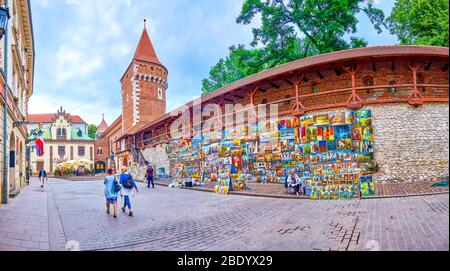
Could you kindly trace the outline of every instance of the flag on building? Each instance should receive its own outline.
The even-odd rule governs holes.
[[[35,146],[34,146],[36,150],[37,154],[37,156],[42,157],[44,154],[44,142],[42,138],[36,138],[34,144],[35,142]]]

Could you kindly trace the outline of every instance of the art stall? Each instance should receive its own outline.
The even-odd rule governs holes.
[[[174,176],[175,182],[185,184],[191,181],[195,183],[216,182],[215,191],[226,195],[229,191],[248,190],[248,182],[272,183],[284,183],[290,171],[294,170],[301,179],[307,195],[316,200],[327,200],[348,199],[374,195],[375,190],[373,180],[369,169],[373,167],[374,143],[371,110],[366,110],[337,112],[326,114],[306,115],[299,118],[295,117],[281,118],[275,121],[268,121],[255,124],[224,129],[223,133],[204,136],[199,133],[191,139],[170,141],[167,151],[171,162],[171,169],[176,169]]]

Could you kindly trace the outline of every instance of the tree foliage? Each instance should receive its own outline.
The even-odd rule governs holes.
[[[92,124],[88,126],[88,135],[90,138],[95,139],[96,137],[97,127],[96,125],[92,125]]]
[[[231,47],[229,56],[221,60],[211,70],[208,78],[203,80],[203,93],[209,92],[236,80],[263,70],[304,57],[334,51],[367,46],[367,42],[361,38],[350,36],[356,33],[358,21],[357,14],[362,12],[366,14],[378,32],[383,30],[385,18],[384,14],[380,9],[374,8],[370,1],[356,0],[245,0],[237,22],[246,25],[251,23],[258,14],[261,18],[261,26],[253,29],[253,40],[251,44],[252,48],[247,50],[243,45]]]
[[[391,33],[395,35],[399,38],[401,44],[422,45],[449,46],[449,4],[448,0],[397,0],[391,14],[387,20]]]

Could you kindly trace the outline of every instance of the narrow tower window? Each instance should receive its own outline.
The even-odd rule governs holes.
[[[163,98],[163,92],[161,88],[158,88],[158,99],[162,100]]]

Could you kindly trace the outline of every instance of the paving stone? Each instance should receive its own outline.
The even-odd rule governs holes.
[[[161,188],[154,190],[141,189],[141,193],[132,199],[135,217],[131,218],[121,212],[116,220],[105,214],[102,181],[70,182],[54,179],[49,181],[45,192],[36,193],[32,189],[38,182],[32,178],[31,186],[26,188],[6,206],[0,206],[0,237],[0,250],[66,250],[66,241],[75,240],[82,250],[239,250],[322,250],[326,251],[369,250],[374,247],[365,247],[376,242],[381,250],[448,250],[449,239],[448,206],[449,194],[403,198],[326,202],[317,201],[246,197],[238,196],[219,196],[215,194],[188,190]]]

